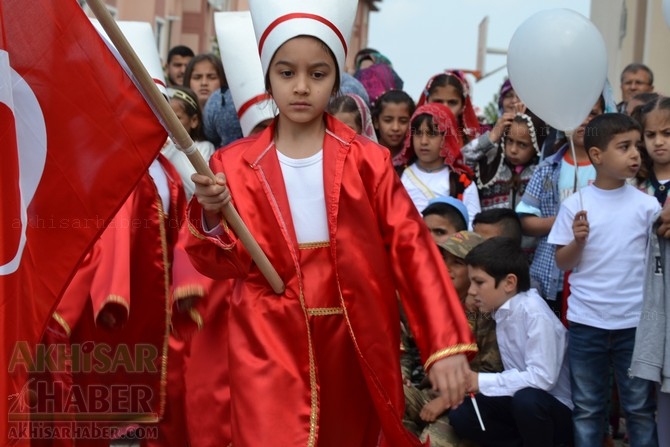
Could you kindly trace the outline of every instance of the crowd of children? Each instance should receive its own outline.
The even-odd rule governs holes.
[[[613,112],[602,96],[569,142],[524,106],[508,80],[500,87],[498,121],[485,124],[476,116],[466,75],[456,70],[432,75],[415,103],[387,58],[374,49],[361,50],[352,76],[342,73],[356,0],[329,0],[312,4],[251,0],[248,25],[229,25],[239,36],[248,31],[255,56],[248,72],[233,58],[246,43],[221,44],[223,58],[175,46],[166,61],[169,103],[216,173],[215,179],[197,174],[173,142],[166,144],[162,155],[118,217],[130,219],[151,212],[151,234],[162,250],[143,249],[135,231],[123,238],[124,251],[137,264],[154,255],[159,284],[151,305],[133,297],[133,305],[162,316],[153,329],[154,315],[129,313],[127,300],[94,301],[93,287],[109,288],[109,278],[99,287],[89,274],[120,251],[111,229],[97,244],[56,313],[44,341],[98,339],[115,346],[136,336],[156,347],[158,370],[148,379],[155,392],[148,421],[159,427],[159,439],[142,441],[147,445],[418,446],[429,440],[433,446],[601,446],[609,436],[608,412],[621,405],[631,447],[670,445],[670,430],[661,421],[670,414],[670,353],[667,340],[665,273],[667,218],[661,210],[670,189],[670,99],[641,93],[631,116]],[[286,291],[277,295],[221,214],[232,202],[284,282]],[[147,293],[136,272],[122,280],[129,294]],[[110,382],[114,377],[74,375],[67,380]],[[614,382],[621,404],[610,399]],[[166,234],[165,217],[176,223]],[[191,203],[183,210],[184,190]]]

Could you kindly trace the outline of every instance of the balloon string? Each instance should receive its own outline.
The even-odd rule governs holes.
[[[571,152],[572,157],[574,165],[574,191],[572,192],[577,192],[579,194],[580,210],[584,210],[582,197],[581,188],[579,188],[578,177],[578,171],[579,165],[577,159],[576,154],[573,137],[573,131],[569,131],[565,133],[568,137],[570,142]]]

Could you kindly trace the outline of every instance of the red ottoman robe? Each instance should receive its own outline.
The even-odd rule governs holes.
[[[330,239],[328,245],[330,261],[324,268],[333,269],[335,281],[328,293],[339,297],[344,321],[369,393],[383,431],[383,444],[395,446],[420,445],[418,440],[404,429],[402,422],[404,402],[399,364],[399,320],[396,291],[400,292],[410,325],[428,368],[438,359],[457,353],[472,354],[477,350],[460,304],[441,257],[427,229],[392,168],[389,151],[361,136],[326,114],[326,134],[323,145],[324,187]],[[236,237],[227,227],[223,236],[210,238],[202,235],[201,208],[195,199],[188,214],[193,235],[186,246],[197,269],[214,279],[237,278],[230,303],[229,354],[232,430],[232,443],[235,447],[257,445],[307,446],[327,445],[328,440],[318,439],[319,425],[338,422],[319,420],[319,376],[343,374],[338,370],[317,371],[313,351],[328,348],[315,344],[310,331],[310,318],[303,294],[305,281],[282,174],[272,139],[274,124],[258,135],[241,140],[214,154],[210,162],[213,172],[224,172],[240,215],[286,284],[286,291],[280,296],[275,294]],[[355,402],[360,396],[350,395]]]
[[[98,242],[100,252],[97,268],[90,285],[90,296],[83,304],[83,309],[74,302],[80,294],[66,294],[57,309],[54,318],[70,335],[70,344],[107,346],[110,359],[127,347],[131,355],[131,361],[122,360],[114,372],[102,363],[99,370],[73,371],[73,384],[84,390],[101,385],[107,387],[120,386],[148,392],[140,397],[142,402],[128,402],[127,408],[122,406],[101,409],[101,419],[117,412],[111,419],[114,426],[140,422],[158,422],[164,414],[167,396],[168,351],[171,311],[171,274],[173,251],[184,215],[185,199],[179,176],[167,159],[159,154],[158,159],[167,177],[170,196],[170,209],[168,215],[164,212],[161,199],[153,180],[147,172],[143,177]],[[109,445],[102,440],[76,440],[77,445]],[[87,402],[86,410],[93,413],[96,402]]]

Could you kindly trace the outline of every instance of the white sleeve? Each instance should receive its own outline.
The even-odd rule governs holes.
[[[218,225],[211,229],[207,227],[205,215],[203,209],[201,216],[201,220],[203,228],[203,232],[206,236],[211,237],[215,237],[220,236],[224,234],[224,230],[222,226]]]
[[[469,230],[472,231],[472,224],[475,217],[481,210],[480,202],[476,183],[472,182],[469,186],[465,188],[463,195],[463,202],[467,209],[469,218],[468,227]]]
[[[561,205],[557,216],[546,241],[551,244],[564,246],[567,245],[574,240],[574,235],[572,226],[576,212],[571,209],[570,204],[575,201],[568,197]]]
[[[526,343],[523,347],[526,366],[524,370],[514,369],[506,370],[500,373],[479,373],[478,377],[479,383],[479,389],[482,394],[489,396],[512,396],[521,389],[530,387],[548,391],[552,389],[558,381],[566,350],[567,342],[567,332],[556,333],[554,324],[547,320],[548,315],[539,314],[535,315],[526,315]]]

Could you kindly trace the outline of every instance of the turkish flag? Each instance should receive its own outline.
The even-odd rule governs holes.
[[[76,0],[0,0],[0,137],[2,156],[0,171],[0,365],[3,376],[0,385],[0,445],[8,439],[13,443],[26,434],[12,429],[12,410],[25,409],[31,402],[25,386],[30,361],[24,357],[26,347],[33,355],[46,322],[82,259],[158,153],[166,137],[165,131],[142,96],[97,33]]]

